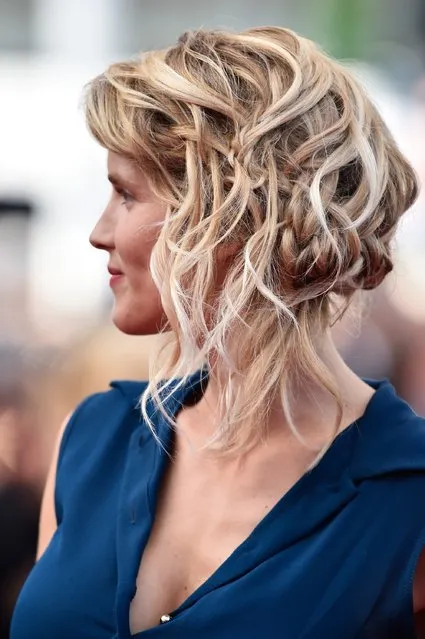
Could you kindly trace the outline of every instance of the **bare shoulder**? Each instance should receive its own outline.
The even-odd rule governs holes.
[[[37,560],[41,557],[48,545],[57,527],[56,513],[55,511],[54,496],[56,480],[56,470],[58,462],[59,453],[63,436],[71,415],[68,415],[62,424],[57,435],[47,477],[44,489],[40,513],[39,532],[37,552]]]
[[[422,611],[425,612],[425,547],[421,552],[416,569],[413,587],[413,594],[414,608],[416,614]]]
[[[415,621],[416,635],[418,639],[425,639],[425,551],[423,551],[418,562],[417,569],[414,581],[413,594],[413,598]]]

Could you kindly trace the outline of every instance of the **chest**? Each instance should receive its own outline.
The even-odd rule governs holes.
[[[184,472],[171,466],[164,480],[158,502],[152,529],[141,559],[137,579],[137,589],[130,608],[130,626],[133,634],[159,624],[162,616],[172,613],[213,576],[217,571],[247,539],[259,523],[269,513],[289,487],[290,479],[283,472],[281,480],[273,488],[265,487],[255,491],[255,486],[241,485],[236,480],[222,485],[198,468],[192,472]]]

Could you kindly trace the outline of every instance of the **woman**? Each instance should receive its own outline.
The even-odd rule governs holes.
[[[257,28],[239,34],[203,31],[183,35],[175,46],[111,67],[88,86],[86,105],[88,124],[96,139],[107,149],[111,199],[90,237],[92,245],[109,253],[110,284],[115,296],[114,324],[127,334],[152,334],[170,329],[172,346],[162,361],[154,357],[149,382],[114,382],[110,390],[87,398],[69,419],[47,483],[42,512],[38,561],[22,592],[14,616],[11,639],[169,637],[183,638],[286,637],[290,639],[413,638],[425,603],[425,574],[419,559],[425,542],[425,424],[395,393],[389,382],[365,382],[347,368],[333,345],[328,329],[358,290],[376,288],[392,268],[390,245],[399,219],[415,199],[417,187],[413,171],[396,146],[375,108],[347,70],[323,54],[314,44],[283,28]]]

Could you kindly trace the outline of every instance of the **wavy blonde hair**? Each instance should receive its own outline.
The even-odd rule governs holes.
[[[115,64],[89,84],[85,101],[88,125],[95,138],[106,148],[129,158],[148,176],[155,192],[169,207],[151,258],[151,271],[168,317],[172,346],[164,363],[155,369],[156,354],[153,358],[149,385],[141,401],[143,416],[153,429],[146,407],[150,396],[165,415],[163,391],[183,385],[196,368],[214,360],[208,374],[216,375],[220,390],[220,424],[208,445],[224,452],[245,451],[263,436],[265,419],[273,402],[279,395],[289,426],[299,434],[291,416],[291,386],[294,379],[308,379],[331,394],[343,414],[337,384],[320,358],[317,338],[329,327],[357,290],[375,288],[393,267],[390,246],[399,217],[412,205],[417,193],[416,177],[364,90],[346,68],[323,53],[316,44],[284,28],[264,27],[237,33],[202,30],[183,34],[174,47],[142,54],[135,60]],[[217,288],[216,265],[222,248],[232,255],[224,283]]]

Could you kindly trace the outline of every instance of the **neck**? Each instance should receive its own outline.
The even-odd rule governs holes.
[[[310,380],[303,379],[293,384],[291,394],[293,398],[292,417],[298,431],[308,446],[319,450],[323,445],[362,415],[374,392],[371,388],[349,369],[339,354],[329,334],[321,342],[319,352],[323,362],[336,382],[339,395],[342,401],[343,410],[340,423],[338,420],[339,410],[334,398],[319,385]],[[220,390],[217,381],[219,372],[215,366],[215,376],[210,377],[205,391],[200,400],[193,406],[184,408],[179,417],[185,432],[196,447],[201,447],[213,433],[219,420],[217,409]],[[268,438],[293,437],[285,416],[279,397],[273,402],[265,428]],[[338,424],[338,431],[334,428]]]

